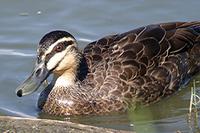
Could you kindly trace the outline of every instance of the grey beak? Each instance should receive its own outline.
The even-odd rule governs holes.
[[[43,62],[39,63],[41,64],[37,64],[31,75],[16,89],[16,92],[17,96],[21,97],[32,93],[36,91],[44,81],[49,76],[50,72],[45,66]]]

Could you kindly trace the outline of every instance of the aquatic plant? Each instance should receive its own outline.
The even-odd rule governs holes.
[[[198,83],[199,85],[200,81],[193,80],[193,86],[191,88],[190,104],[189,107],[188,122],[190,128],[192,132],[200,132],[199,122],[198,118],[199,114],[198,111],[200,104],[200,96],[197,91],[198,91],[197,86]]]

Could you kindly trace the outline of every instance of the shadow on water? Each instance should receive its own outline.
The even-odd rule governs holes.
[[[149,106],[144,107],[144,106],[137,107],[135,110],[130,110],[128,114],[130,120],[133,124],[134,130],[140,133],[144,133],[147,132],[151,133],[160,132],[164,133],[171,132],[176,132],[181,131],[181,133],[185,132],[186,133],[190,132],[193,133],[199,133],[200,129],[199,117],[200,109],[199,111],[199,106],[191,113],[189,113],[190,101],[190,89],[193,85],[192,81],[186,87],[182,87],[181,91],[180,91],[173,96],[170,97],[162,100],[159,102]],[[196,91],[197,95],[200,95],[200,88],[196,87],[197,93]],[[194,79],[197,80],[199,79],[199,76]]]

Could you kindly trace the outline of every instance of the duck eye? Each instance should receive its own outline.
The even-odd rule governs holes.
[[[64,48],[63,45],[57,45],[55,51],[57,52],[61,52],[63,49]]]

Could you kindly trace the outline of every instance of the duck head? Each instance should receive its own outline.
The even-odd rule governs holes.
[[[55,77],[56,81],[55,85],[66,84],[67,85],[72,84],[75,82],[76,70],[78,66],[79,62],[79,54],[77,46],[77,43],[75,39],[70,33],[63,31],[53,31],[49,33],[48,33],[40,40],[37,51],[37,59],[33,71],[29,77],[16,89],[16,92],[17,96],[22,97],[22,96],[30,94],[36,91],[46,79],[47,79],[49,75],[53,73],[54,77]]]

